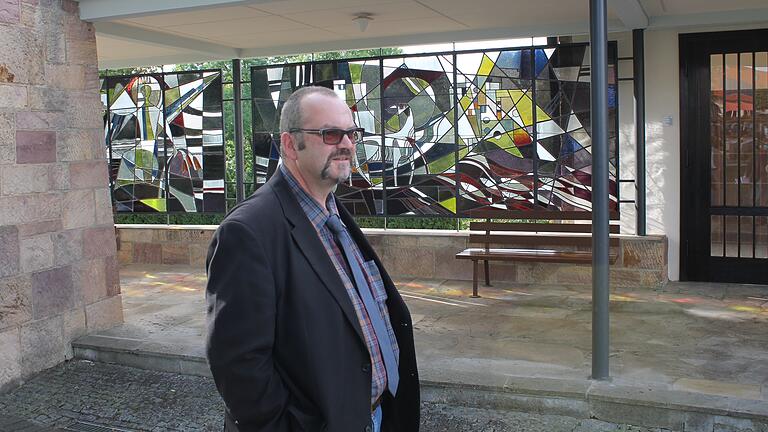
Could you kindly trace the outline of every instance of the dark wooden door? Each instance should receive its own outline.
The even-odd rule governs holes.
[[[681,279],[687,280],[768,284],[768,29],[747,31],[689,34],[680,36],[681,96]]]

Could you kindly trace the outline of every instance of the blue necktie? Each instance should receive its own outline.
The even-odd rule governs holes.
[[[394,397],[396,393],[399,380],[398,368],[388,331],[378,305],[372,295],[371,290],[359,262],[353,252],[353,240],[337,215],[333,214],[327,219],[326,223],[340,244],[345,255],[359,293],[372,324],[377,339],[387,375],[388,387]]]

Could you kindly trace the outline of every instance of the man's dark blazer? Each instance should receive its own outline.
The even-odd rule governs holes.
[[[354,308],[343,284],[321,241],[282,174],[278,169],[274,176],[254,194],[231,211],[215,233],[207,257],[208,282],[206,295],[208,310],[207,356],[216,385],[226,404],[225,431],[323,431],[346,432],[371,430],[371,361]],[[386,391],[382,403],[384,417],[382,431],[405,432],[418,431],[420,398],[410,313],[376,254],[348,212],[339,204],[341,218],[367,260],[375,260],[386,288],[389,315],[400,349],[399,366],[400,380],[396,398]]]

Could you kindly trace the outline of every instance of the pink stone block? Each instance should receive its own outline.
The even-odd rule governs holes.
[[[20,0],[0,0],[0,22],[7,23],[18,23],[20,20]]]
[[[36,319],[44,318],[58,314],[67,310],[74,306],[74,288],[72,276],[72,270],[70,266],[65,266],[32,274],[32,301],[33,317]]]
[[[16,113],[16,128],[20,130],[28,129],[41,130],[56,130],[66,128],[66,119],[63,112],[51,112],[27,111]]]
[[[70,15],[65,18],[65,22],[66,36],[68,40],[87,40],[94,36],[94,29],[93,24],[80,20],[78,15]]]
[[[16,162],[20,164],[31,163],[47,163],[56,162],[56,134],[52,131],[16,131]]]
[[[53,193],[37,193],[17,196],[0,197],[0,226],[5,225],[30,223],[56,219],[61,217],[61,195]]]
[[[17,226],[11,226],[0,226],[0,264],[0,277],[8,276],[18,274],[20,265],[19,259],[20,257],[19,238]]]
[[[73,269],[73,277],[75,288],[75,292],[79,293],[78,301],[82,300],[83,304],[88,304],[93,303],[107,297],[106,278],[103,259],[80,261]]]
[[[46,82],[52,86],[61,89],[84,90],[84,78],[85,70],[84,66],[80,65],[54,64],[45,64]]]
[[[62,10],[70,14],[74,14],[78,13],[79,9],[78,4],[76,1],[72,0],[62,0],[61,3]]]
[[[0,278],[0,329],[4,329],[10,326],[23,323],[31,319],[32,315],[31,288],[31,282],[30,275],[22,275],[9,278]]]
[[[89,189],[83,189],[79,190],[71,190],[63,194],[62,205],[62,219],[64,229],[68,229],[89,227],[94,225],[95,217],[93,192]]]
[[[133,262],[137,263],[160,264],[162,259],[161,246],[160,244],[152,243],[133,243]]]
[[[86,314],[87,328],[89,332],[95,332],[105,330],[109,328],[123,323],[123,312],[121,296],[117,295],[86,306]]]
[[[57,136],[58,144],[58,157],[60,161],[83,161],[92,160],[96,158],[106,158],[106,152],[104,145],[103,130],[99,129],[67,129],[58,132]]]
[[[189,247],[185,244],[164,244],[161,246],[162,260],[162,264],[180,264],[189,265]]]
[[[38,164],[25,164],[23,165],[13,165],[5,167],[0,172],[0,193],[6,196],[45,192],[50,188],[50,181],[48,165]]]
[[[104,259],[104,266],[106,278],[107,290],[107,296],[110,297],[117,295],[121,293],[120,281],[119,276],[119,266],[117,258],[115,256],[111,256]]]
[[[86,40],[85,39],[77,40],[70,40],[66,45],[66,56],[67,62],[74,64],[94,64],[97,60],[97,51],[95,35],[94,37]]]
[[[72,189],[103,188],[109,185],[109,181],[106,160],[96,160],[92,161],[74,162],[70,164],[70,186]]]
[[[35,222],[18,226],[19,233],[19,237],[23,239],[24,238],[31,237],[40,234],[57,232],[62,230],[62,223],[60,219],[56,219],[54,220],[50,220],[39,222]]]
[[[23,108],[27,106],[29,101],[28,92],[28,88],[27,86],[12,84],[0,84],[0,108]]]
[[[83,244],[83,230],[72,230],[60,231],[53,235],[54,247],[55,265],[60,266],[74,263],[82,258]]]
[[[109,227],[92,228],[84,230],[83,235],[83,258],[107,257],[116,255],[116,237],[114,227],[108,226]]]

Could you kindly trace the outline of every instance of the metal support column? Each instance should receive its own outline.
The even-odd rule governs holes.
[[[636,144],[636,197],[635,201],[636,207],[636,233],[641,236],[646,236],[646,146],[645,123],[645,93],[644,70],[644,29],[635,29],[633,32],[633,75],[635,106]]]
[[[608,192],[609,166],[607,133],[608,127],[607,98],[607,0],[590,0],[591,91],[592,168],[592,234],[593,254],[592,267],[593,303],[592,326],[592,379],[605,380],[609,378],[609,199]]]
[[[233,93],[234,105],[233,109],[234,115],[234,130],[236,185],[236,200],[238,203],[244,200],[245,196],[244,179],[244,159],[243,136],[242,120],[241,85],[241,59],[232,59],[233,83]]]

